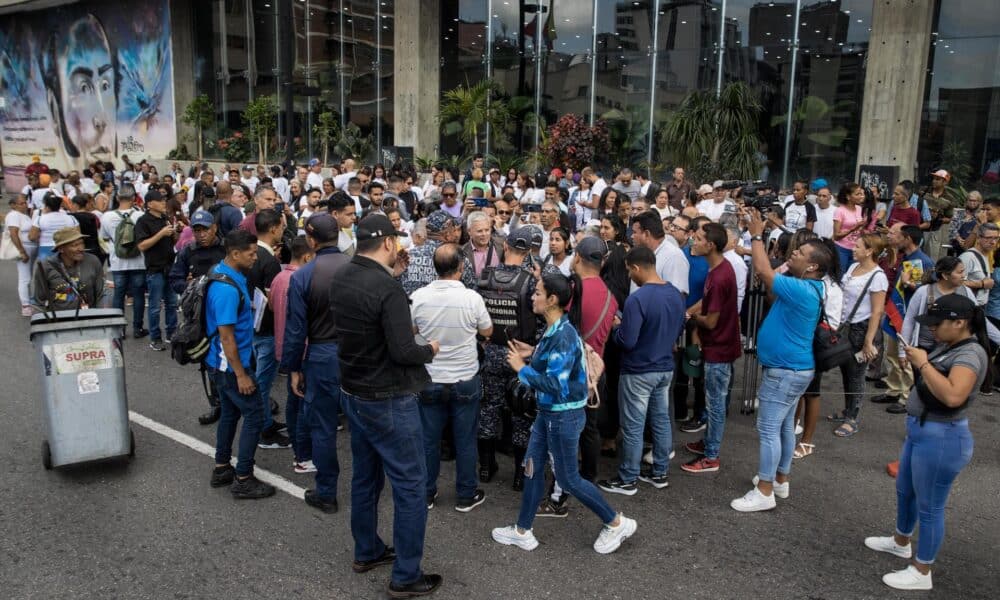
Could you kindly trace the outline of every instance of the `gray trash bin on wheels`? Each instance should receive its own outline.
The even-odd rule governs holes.
[[[121,336],[126,322],[120,309],[84,309],[34,315],[31,320],[30,339],[37,350],[45,410],[45,438],[42,445],[43,463],[46,469],[100,459],[134,455],[134,439],[129,424]]]

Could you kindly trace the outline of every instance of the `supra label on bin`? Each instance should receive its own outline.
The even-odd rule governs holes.
[[[53,364],[56,375],[121,367],[123,363],[120,350],[112,344],[110,340],[90,340],[78,342],[45,345],[42,352]]]
[[[91,371],[82,372],[77,375],[78,390],[80,394],[87,394],[98,393],[100,390],[98,373]]]

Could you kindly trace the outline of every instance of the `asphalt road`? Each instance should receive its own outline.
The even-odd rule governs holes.
[[[946,538],[934,576],[933,593],[898,593],[881,584],[881,574],[904,566],[904,561],[864,549],[863,538],[892,533],[895,513],[894,481],[884,474],[884,464],[895,457],[903,438],[902,419],[866,402],[860,434],[844,441],[819,430],[815,455],[794,463],[790,497],[769,513],[739,514],[729,508],[729,500],[746,492],[757,465],[757,444],[752,417],[733,413],[728,423],[719,473],[693,476],[677,468],[693,435],[674,433],[677,452],[669,487],[660,491],[643,484],[635,497],[608,496],[613,505],[639,521],[638,533],[613,555],[598,556],[590,546],[601,528],[596,518],[574,501],[568,519],[539,519],[534,530],[542,545],[531,553],[493,543],[489,530],[515,521],[519,499],[510,487],[510,458],[495,481],[484,486],[488,501],[469,515],[453,511],[453,463],[444,464],[439,505],[429,513],[424,569],[445,576],[436,598],[995,598],[1000,580],[1000,475],[999,395],[981,399],[971,410],[976,456],[957,481],[948,504]],[[349,527],[350,455],[346,437],[341,437],[340,513],[325,516],[284,492],[262,501],[234,501],[227,491],[208,487],[212,460],[160,434],[133,424],[138,453],[131,462],[114,461],[49,471],[42,469],[43,410],[27,320],[18,315],[13,264],[0,263],[0,356],[5,390],[0,408],[0,580],[3,598],[380,598],[384,594],[389,568],[358,575],[351,573],[352,543]],[[214,428],[199,426],[194,418],[206,408],[197,369],[175,366],[167,356],[129,338],[125,346],[130,409],[214,446]],[[311,487],[310,477],[292,473],[290,450],[257,450],[258,466],[287,478],[299,487]],[[382,500],[382,537],[391,539],[391,493],[387,488]],[[602,458],[601,477],[614,474],[614,461]],[[839,377],[827,377],[829,392],[839,392]]]

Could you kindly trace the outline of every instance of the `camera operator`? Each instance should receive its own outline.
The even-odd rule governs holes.
[[[745,209],[744,214],[751,237],[753,269],[775,299],[758,332],[758,358],[763,368],[761,384],[758,390],[759,408],[757,427],[760,439],[759,470],[754,480],[755,487],[743,496],[732,501],[732,508],[741,512],[753,512],[773,509],[776,505],[774,496],[788,497],[789,475],[795,446],[794,417],[796,404],[813,377],[814,365],[812,346],[814,332],[819,319],[824,287],[820,280],[832,266],[834,258],[831,251],[821,242],[814,240],[802,244],[787,259],[787,275],[776,275],[769,262],[763,239],[764,223],[757,209]]]

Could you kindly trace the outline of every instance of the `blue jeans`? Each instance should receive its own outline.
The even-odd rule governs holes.
[[[727,399],[732,372],[732,363],[714,363],[706,362],[704,366],[704,373],[706,401],[707,427],[704,442],[705,458],[718,459],[725,427],[726,417]]]
[[[897,504],[897,534],[911,537],[919,519],[920,528],[915,557],[917,562],[924,564],[933,564],[943,541],[944,531],[944,511],[953,481],[972,458],[974,445],[967,419],[950,423],[941,423],[928,420],[921,426],[917,417],[907,416],[906,421],[907,436],[902,449],[896,482]]]
[[[166,272],[146,272],[146,284],[149,295],[148,304],[148,321],[151,341],[158,341],[162,339],[160,322],[161,300],[164,305],[167,338],[172,336],[177,327],[178,318],[177,311],[177,305],[178,299],[177,295],[169,285]]]
[[[244,395],[239,392],[235,374],[231,372],[224,372],[208,367],[208,375],[216,389],[220,400],[221,412],[217,427],[216,464],[229,464],[232,456],[232,446],[235,436],[238,422],[242,415],[243,421],[239,442],[236,474],[241,477],[253,473],[254,457],[263,424],[262,409],[257,391],[249,395]]]
[[[290,375],[286,381],[287,397],[285,411],[287,433],[291,443],[294,457],[296,462],[304,462],[312,460],[312,451],[310,425],[302,416],[304,400],[292,391]],[[269,406],[265,410],[269,413]]]
[[[115,287],[112,306],[123,311],[124,316],[125,297],[127,293],[133,297],[133,330],[142,329],[145,316],[146,271],[142,270],[126,270],[124,271],[112,271],[112,276]]]
[[[619,380],[619,405],[622,436],[622,462],[619,469],[619,475],[623,482],[635,482],[640,472],[640,463],[643,447],[643,434],[648,411],[653,440],[653,475],[663,475],[667,473],[672,445],[671,419],[669,411],[669,390],[673,375],[673,371],[634,374],[622,373]]]
[[[351,492],[351,529],[355,544],[355,559],[359,561],[371,560],[382,555],[386,546],[378,534],[378,502],[387,475],[391,484],[394,505],[393,544],[396,556],[390,581],[398,585],[408,584],[422,578],[421,563],[427,518],[426,491],[426,466],[424,458],[423,437],[417,395],[411,394],[376,400],[366,400],[343,391],[341,398],[350,426],[353,469]]]
[[[312,458],[317,470],[315,477],[317,494],[324,499],[335,499],[340,469],[336,443],[339,420],[338,414],[341,404],[340,371],[339,362],[336,358],[337,344],[323,344],[321,349],[310,348],[309,354],[303,366],[305,378],[305,396],[300,419],[308,423],[312,447]]]
[[[838,256],[841,268],[841,273],[845,273],[850,265],[850,264],[854,262],[853,255],[853,250],[844,248],[835,244],[838,252]]]
[[[799,398],[803,395],[814,375],[814,370],[795,371],[786,369],[765,367],[762,372],[761,384],[758,390],[759,408],[757,426],[760,442],[758,475],[761,481],[773,482],[777,473],[787,475],[790,471],[795,445],[794,423],[795,411]]]
[[[37,258],[36,260],[40,261],[50,256],[54,253],[54,246],[39,246]]]
[[[437,492],[437,481],[440,470],[440,451],[442,432],[447,421],[451,418],[456,462],[456,499],[471,499],[474,495],[479,482],[476,468],[479,404],[482,397],[481,378],[477,375],[471,379],[451,384],[432,384],[420,394],[420,415],[423,429],[427,479],[427,498],[433,497]]]
[[[524,462],[525,484],[517,525],[523,529],[530,530],[539,504],[545,492],[544,465],[551,458],[554,476],[564,491],[572,495],[599,517],[604,525],[613,522],[617,513],[605,500],[596,486],[580,476],[578,468],[579,439],[586,421],[585,408],[563,411],[540,410],[532,426]]]
[[[262,336],[254,335],[253,344],[253,351],[256,363],[255,378],[258,383],[261,398],[266,415],[265,429],[271,427],[273,423],[273,418],[271,414],[271,391],[277,372],[278,364],[275,358],[275,336]]]

